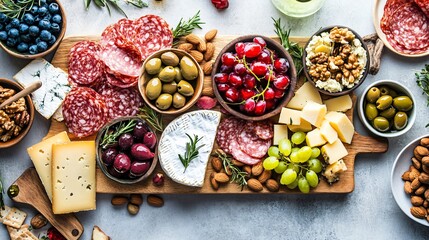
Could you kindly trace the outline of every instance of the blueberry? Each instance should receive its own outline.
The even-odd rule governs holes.
[[[6,31],[8,31],[14,27],[10,24],[7,24],[5,28]]]
[[[30,34],[24,34],[20,36],[21,41],[26,43],[30,43],[32,40],[32,36],[31,38]]]
[[[50,29],[51,25],[50,21],[45,19],[42,19],[39,23],[38,25],[40,29],[44,29],[45,30]]]
[[[29,47],[27,43],[22,42],[18,44],[17,49],[18,51],[22,53],[27,52]]]
[[[49,13],[47,14],[41,19],[51,21],[52,17],[53,16]]]
[[[8,18],[4,13],[0,13],[0,23],[6,23],[6,22]]]
[[[37,44],[42,41],[40,37],[38,37],[33,41]]]
[[[47,4],[47,0],[39,0],[39,4],[42,6]]]
[[[33,15],[37,14],[39,9],[39,7],[37,6],[33,6],[30,11]]]
[[[48,45],[51,46],[55,43],[57,39],[56,38],[54,35],[51,35],[51,37],[49,41],[48,40]]]
[[[21,23],[19,27],[19,32],[22,33],[27,33],[29,28],[29,26],[27,24]]]
[[[10,29],[8,32],[8,36],[12,38],[17,38],[19,37],[19,33],[18,29],[14,28]]]
[[[30,36],[35,37],[37,37],[38,36],[40,31],[38,27],[36,26],[30,26],[29,31]]]
[[[37,48],[38,52],[43,52],[47,50],[48,46],[48,44],[44,41],[39,41],[41,42],[37,43]]]
[[[62,19],[61,15],[57,14],[55,14],[52,18],[52,22],[60,24],[62,20]]]
[[[8,37],[8,35],[6,31],[0,31],[0,39],[1,41],[5,41]]]
[[[2,31],[5,27],[3,24],[0,24],[0,31]]]
[[[56,3],[53,3],[49,4],[49,5],[48,9],[50,13],[57,13],[59,10],[59,5]]]
[[[51,24],[51,29],[52,33],[59,33],[61,29],[59,25],[60,24],[54,23]]]
[[[48,13],[48,9],[46,7],[43,6],[39,7],[39,8],[37,13],[41,16],[43,16]]]
[[[14,38],[8,38],[6,41],[6,45],[10,47],[12,47],[16,46],[17,42],[18,44],[18,39]]]
[[[50,32],[46,30],[42,30],[40,34],[40,39],[47,42],[48,41],[49,41],[52,35],[51,32]]]
[[[26,13],[25,15],[24,13],[23,20],[26,24],[31,25],[35,22],[34,16],[30,13]]]
[[[29,53],[34,55],[35,54],[39,53],[38,52],[38,50],[37,45],[31,45],[29,48]]]
[[[20,20],[16,18],[14,18],[10,21],[10,25],[14,28],[18,28],[20,23]]]

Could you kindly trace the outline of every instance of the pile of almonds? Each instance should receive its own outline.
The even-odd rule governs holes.
[[[411,196],[411,202],[413,206],[411,207],[410,211],[413,216],[420,219],[426,219],[429,223],[429,148],[429,138],[422,138],[419,145],[414,149],[414,155],[411,160],[412,164],[409,169],[409,170],[403,173],[402,178],[405,182],[404,187],[405,192]]]
[[[138,194],[131,194],[130,196],[118,195],[113,196],[111,200],[111,204],[114,206],[122,206],[126,204],[127,204],[127,208],[128,212],[132,215],[135,215],[139,213],[140,207],[143,203],[143,199],[142,195]],[[154,195],[148,195],[147,198],[147,202],[150,206],[157,207],[161,207],[164,205],[164,201],[161,197]]]
[[[215,51],[215,44],[211,41],[215,38],[218,30],[214,29],[209,31],[205,35],[204,40],[194,34],[190,34],[185,37],[185,42],[178,45],[178,48],[187,52],[200,64],[205,75],[210,75],[213,67],[213,63],[212,59]]]

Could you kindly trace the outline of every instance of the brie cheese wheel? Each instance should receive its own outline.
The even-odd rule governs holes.
[[[207,164],[208,163],[213,146],[221,116],[220,112],[208,110],[198,110],[181,115],[170,123],[165,129],[160,139],[158,149],[159,162],[165,173],[174,181],[184,185],[195,187],[202,187],[203,185]],[[186,151],[186,144],[190,141],[186,134],[192,137],[197,134],[201,139],[196,146],[205,145],[200,148],[198,156],[190,162],[186,170],[179,158],[178,154],[184,155]]]

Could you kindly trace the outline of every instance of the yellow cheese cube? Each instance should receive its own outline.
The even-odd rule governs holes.
[[[275,124],[274,125],[274,130],[273,145],[278,145],[278,143],[281,139],[288,138],[288,129],[287,125]]]
[[[341,173],[346,171],[347,169],[347,168],[343,160],[341,159],[336,162],[327,166],[325,170],[322,174],[322,175],[326,177],[329,183],[330,183],[334,182],[338,180],[338,175]]]
[[[332,144],[334,142],[338,139],[338,135],[335,129],[331,126],[329,121],[325,119],[322,123],[322,124],[320,128],[320,132],[323,138],[327,141]]]
[[[329,112],[325,117],[330,123],[330,124],[336,131],[341,141],[346,143],[351,144],[354,133],[354,127],[352,123],[348,117],[343,113],[335,112]]]
[[[324,145],[321,149],[321,152],[324,158],[327,163],[331,164],[341,159],[346,156],[347,156],[348,152],[341,141],[338,138],[334,143],[330,144],[329,143]]]
[[[293,132],[297,132],[299,131],[304,132],[308,132],[312,130],[313,129],[311,124],[305,120],[301,118],[300,123],[301,121],[300,125],[288,125],[289,129]]]
[[[53,144],[52,149],[52,206],[54,214],[61,214],[89,210],[94,210],[96,207],[96,180],[95,141],[75,141],[70,143],[60,144]]]
[[[324,101],[324,103],[327,107],[327,111],[334,111],[345,112],[350,109],[352,108],[352,100],[349,94],[338,97],[329,99]]]
[[[302,110],[309,100],[317,103],[322,104],[322,100],[319,92],[311,83],[307,81],[296,91],[295,95],[289,102],[286,107],[289,108],[300,110]]]
[[[67,133],[63,131],[32,146],[26,149],[35,167],[41,181],[50,200],[52,201],[51,165],[52,157],[51,159],[52,149],[52,144],[61,144],[70,142]]]
[[[319,129],[317,128],[307,133],[306,137],[306,141],[307,145],[311,147],[315,147],[324,145],[327,141],[323,138]]]
[[[301,121],[301,111],[296,110],[287,108],[282,108],[279,119],[279,123],[291,125],[300,125]]]
[[[307,121],[313,125],[317,127],[320,127],[324,119],[327,110],[325,105],[309,101],[304,107],[301,114],[301,118]]]

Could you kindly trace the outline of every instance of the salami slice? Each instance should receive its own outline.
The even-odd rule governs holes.
[[[219,147],[227,153],[231,153],[229,150],[230,143],[232,139],[237,137],[237,136],[240,131],[240,126],[242,126],[242,120],[240,120],[236,118],[224,118],[219,125],[216,138]]]
[[[108,45],[101,50],[100,57],[101,59],[110,70],[123,75],[133,77],[138,77],[140,73],[140,68],[142,63],[141,58],[138,54],[129,49],[120,48],[115,45]]]
[[[267,122],[256,122],[255,124],[255,128],[254,130],[257,136],[262,139],[264,140],[268,140],[274,137],[274,131],[273,126],[271,123]]]
[[[268,149],[271,145],[271,141],[269,140],[264,140],[259,138],[255,133],[253,124],[246,124],[246,125],[238,136],[238,140],[237,141],[242,151],[249,155],[250,156],[256,158],[263,158],[266,154],[268,150]]]
[[[234,158],[235,159],[241,162],[249,165],[253,165],[258,163],[262,160],[258,158],[255,158],[247,154],[243,151],[241,149],[239,144],[235,138],[234,138],[230,140],[229,150],[230,152]]]
[[[107,86],[102,90],[100,94],[105,98],[108,114],[108,119],[110,120],[125,116],[133,116],[137,114],[143,102],[137,89],[133,88],[122,89],[120,88]]]
[[[81,85],[86,86],[90,86],[97,83],[102,77],[104,70],[104,64],[100,61],[98,57],[100,46],[93,42],[86,41],[82,41],[74,45],[70,51],[69,63],[68,66],[69,78],[70,82],[74,85],[80,86]]]
[[[429,0],[414,0],[414,1],[419,7],[426,16],[427,17],[429,18]]]
[[[106,70],[106,76],[107,82],[113,86],[119,87],[122,88],[127,88],[136,86],[138,82],[138,77],[120,76],[115,75],[108,72],[108,70]]]
[[[69,132],[75,134],[79,138],[86,137],[96,133],[107,121],[107,112],[106,105],[102,96],[90,88],[84,87],[76,87],[67,95],[63,103],[63,114],[65,122]]]

